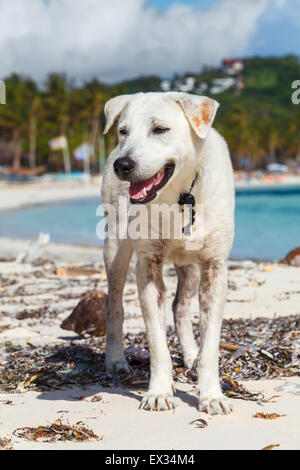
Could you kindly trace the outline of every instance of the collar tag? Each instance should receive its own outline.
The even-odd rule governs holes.
[[[178,202],[180,206],[187,205],[191,205],[193,208],[195,205],[195,199],[192,193],[190,192],[188,193],[182,193],[181,192],[180,197]],[[182,210],[185,208],[181,208]]]
[[[178,203],[180,206],[180,211],[184,213],[185,205],[189,211],[189,221],[187,225],[182,228],[182,232],[184,236],[189,237],[191,234],[191,228],[194,223],[195,219],[195,211],[193,208],[195,205],[195,200],[194,196],[190,193],[181,193],[180,196]]]
[[[187,225],[182,228],[182,232],[185,237],[190,237],[191,235],[191,229],[195,221],[195,210],[193,209],[195,205],[195,199],[191,191],[192,191],[193,188],[198,176],[197,172],[193,180],[190,188],[190,192],[185,193],[181,193],[179,199],[178,203],[180,207],[180,210],[183,214],[186,205],[189,210],[189,221]]]

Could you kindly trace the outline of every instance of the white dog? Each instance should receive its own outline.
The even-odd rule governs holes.
[[[118,121],[118,144],[109,157],[105,170],[102,188],[102,201],[106,204],[113,204],[118,212],[118,196],[125,195],[128,199],[128,204],[143,204],[149,212],[153,204],[178,204],[183,194],[203,207],[203,246],[198,250],[186,250],[186,239],[178,240],[173,237],[154,239],[106,239],[104,254],[108,284],[106,365],[109,370],[119,371],[129,369],[123,353],[122,336],[123,313],[122,296],[128,266],[134,249],[137,256],[136,276],[141,307],[146,327],[150,351],[151,373],[149,388],[141,403],[141,408],[149,410],[164,410],[174,408],[172,369],[171,359],[167,345],[164,319],[165,289],[162,274],[163,263],[167,260],[174,262],[178,278],[177,292],[173,304],[174,321],[183,352],[185,365],[189,368],[195,367],[198,374],[199,409],[211,414],[230,413],[232,408],[228,400],[222,393],[219,382],[218,357],[221,324],[227,289],[227,276],[226,261],[233,242],[234,224],[234,188],[233,173],[228,148],[223,138],[211,127],[218,106],[217,102],[209,98],[177,92],[161,93],[141,93],[116,97],[107,102],[105,107],[106,123],[105,134]],[[199,293],[200,311],[200,348],[195,343],[190,316],[190,301],[198,289]],[[117,212],[118,221],[122,215]]]

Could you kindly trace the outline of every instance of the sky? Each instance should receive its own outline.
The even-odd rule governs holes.
[[[175,73],[200,71],[203,65],[216,66],[225,57],[268,55],[300,54],[300,0],[23,0],[0,0],[0,80],[14,72],[21,73],[43,82],[49,72],[64,72],[71,78],[81,82],[96,77],[105,82],[111,83],[143,75],[155,74],[168,79]]]

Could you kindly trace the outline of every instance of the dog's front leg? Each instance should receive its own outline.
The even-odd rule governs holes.
[[[165,289],[162,277],[162,268],[161,264],[150,259],[143,259],[138,261],[136,269],[138,290],[140,299],[141,307],[145,323],[150,352],[150,364],[151,374],[149,388],[141,403],[141,408],[148,410],[165,410],[175,408],[173,396],[173,389],[172,366],[170,354],[167,345],[164,318],[164,293]]]
[[[200,348],[197,362],[199,403],[199,410],[212,414],[229,413],[232,409],[229,400],[222,393],[219,381],[219,368],[218,363],[219,343],[222,319],[227,290],[227,270],[225,264],[214,260],[209,260],[202,263],[201,268],[201,279],[199,296],[201,313],[200,314]]]
[[[108,296],[106,308],[106,354],[105,359],[106,369],[114,373],[130,372],[130,369],[125,358],[123,348],[123,339],[122,335],[124,315],[122,300],[122,296],[128,267],[132,253],[132,248],[130,243],[126,240],[119,241],[107,238],[104,247],[104,257],[108,282]]]

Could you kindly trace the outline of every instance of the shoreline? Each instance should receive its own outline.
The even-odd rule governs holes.
[[[90,182],[85,183],[79,182],[50,182],[12,183],[7,183],[0,181],[0,193],[5,190],[5,197],[0,198],[0,210],[11,210],[44,204],[55,203],[85,198],[99,197],[100,200],[102,176],[92,177]],[[270,182],[258,180],[250,181],[235,181],[235,188],[237,191],[242,190],[251,191],[256,189],[263,190],[272,190],[293,188],[299,186],[300,188],[300,176],[290,176],[282,181]]]
[[[235,178],[235,184],[236,188],[259,188],[263,187],[267,188],[288,186],[295,186],[300,185],[300,175],[284,175],[282,179],[276,179],[271,180],[265,179],[257,179],[255,178],[247,180],[239,179]]]
[[[69,246],[73,246],[72,252],[86,250],[97,250],[103,246],[103,240],[93,236],[73,237],[71,232],[73,228],[71,224],[66,235],[62,236],[58,229],[57,235],[52,224],[47,223],[47,207],[52,214],[58,209],[62,214],[66,205],[75,204],[89,200],[101,203],[101,188],[102,176],[92,177],[91,182],[40,182],[11,184],[0,182],[0,218],[2,213],[4,222],[8,216],[8,227],[3,223],[0,232],[0,253],[5,251],[9,257],[16,254],[15,246],[20,246],[19,252],[31,241],[36,240],[40,232],[53,233],[53,239],[50,246],[57,246],[51,250],[52,256],[57,251],[63,252],[62,246],[67,246],[66,251],[71,252]],[[292,191],[296,188],[296,198],[300,189],[300,177],[290,175],[280,182],[268,183],[264,181],[246,182],[237,180],[235,185],[237,198],[250,195],[256,191],[264,193],[279,191]],[[294,239],[292,243],[281,250],[274,250],[267,254],[261,249],[258,253],[259,258],[252,258],[257,254],[244,248],[242,251],[232,251],[232,256],[237,254],[238,258],[230,258],[237,261],[250,260],[254,262],[276,262],[283,258],[290,250],[296,246]],[[38,218],[34,226],[30,225],[24,225],[24,230],[20,230],[18,224],[18,217],[24,222],[26,211],[31,209],[42,212],[43,223],[38,223]],[[10,217],[12,220],[12,228],[10,228]],[[52,223],[56,224],[56,217]],[[4,251],[3,245],[7,245]]]
[[[53,202],[61,202],[69,200],[96,197],[100,197],[102,177],[92,178],[89,183],[75,182],[39,182],[19,184],[8,184],[0,181],[0,194],[5,190],[5,198],[0,198],[0,210],[10,210],[42,204],[45,204]]]
[[[56,242],[51,240],[45,251],[53,253],[55,259],[57,259],[57,255],[61,255],[61,259],[68,261],[69,257],[64,258],[64,253],[72,252],[77,253],[90,253],[91,255],[103,249],[103,243],[98,245],[79,243],[70,243]],[[0,234],[0,259],[5,257],[9,258],[16,257],[20,251],[24,251],[29,245],[37,240],[38,234],[32,238],[13,238],[13,237]],[[242,263],[250,263],[259,264],[261,263],[268,264],[280,263],[281,259],[264,259],[245,257],[241,258],[229,257],[227,262],[233,265],[238,265]],[[89,256],[85,256],[85,258],[90,258]]]
[[[75,261],[82,261],[91,262],[101,255],[102,258],[103,245],[90,245],[80,244],[49,242],[43,251],[43,257],[49,257],[57,261],[64,261],[68,262]],[[26,251],[32,242],[37,241],[38,235],[33,239],[24,239],[20,238],[14,239],[0,235],[0,259],[9,259],[16,258],[21,253]]]

